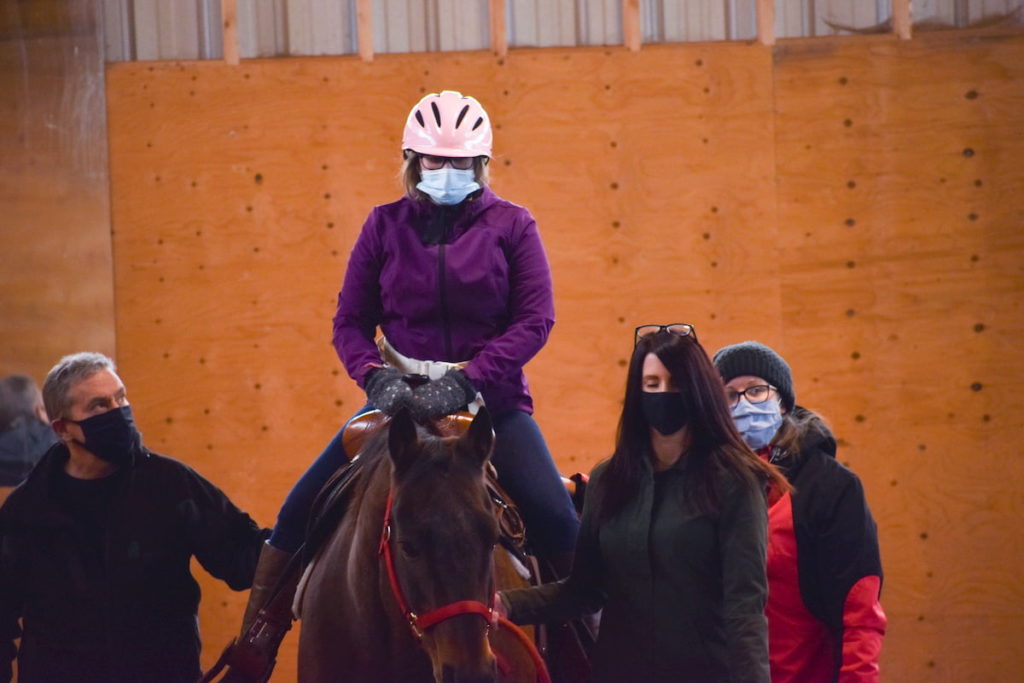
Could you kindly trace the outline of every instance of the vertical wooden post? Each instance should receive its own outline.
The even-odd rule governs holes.
[[[239,64],[239,47],[237,27],[237,4],[236,0],[221,0],[222,22],[222,35],[223,57],[224,61],[230,65],[235,65]]]
[[[632,51],[637,51],[641,48],[642,38],[640,15],[640,7],[639,0],[622,0],[623,34],[623,42],[625,47]]]
[[[373,15],[372,0],[357,0],[357,30],[358,48],[360,56],[363,60],[368,62],[373,60],[374,54]]]
[[[508,50],[508,37],[506,17],[506,0],[489,0],[490,28],[490,43],[493,53],[498,57],[506,57]]]
[[[892,0],[892,22],[893,30],[896,36],[901,39],[910,39],[912,36],[912,15],[911,0]]]
[[[774,45],[775,41],[775,11],[774,0],[756,0],[758,43],[769,46]]]

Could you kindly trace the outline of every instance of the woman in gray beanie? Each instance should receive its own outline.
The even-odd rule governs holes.
[[[750,341],[721,348],[712,359],[725,385],[726,397],[740,435],[761,457],[778,466],[794,487],[789,493],[769,492],[768,597],[769,653],[772,683],[866,683],[879,681],[879,656],[887,620],[879,602],[882,573],[876,528],[858,476],[835,460],[836,440],[819,415],[796,404],[790,365],[772,349],[758,342]]]

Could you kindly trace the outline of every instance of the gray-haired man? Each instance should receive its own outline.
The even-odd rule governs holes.
[[[0,508],[0,681],[11,680],[11,662],[17,655],[19,682],[119,682],[191,683],[199,677],[198,587],[189,569],[193,555],[205,569],[237,591],[250,587],[260,547],[267,534],[212,484],[184,464],[147,450],[136,427],[124,387],[110,358],[91,352],[64,357],[49,373],[43,387],[43,399],[59,441]],[[21,636],[20,649],[13,641]]]

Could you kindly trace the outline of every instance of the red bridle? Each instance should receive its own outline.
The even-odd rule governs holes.
[[[391,530],[391,513],[393,501],[393,492],[389,489],[385,510],[382,535],[378,551],[383,557],[393,596],[417,641],[422,642],[425,629],[458,615],[467,614],[478,614],[486,620],[488,630],[493,626],[500,626],[509,630],[529,654],[534,666],[538,683],[551,683],[550,677],[542,657],[531,640],[514,624],[504,617],[499,616],[493,607],[474,600],[457,601],[430,611],[422,615],[418,615],[410,608],[399,583],[390,546]],[[494,601],[498,599],[492,586],[491,593]]]
[[[390,546],[391,528],[390,519],[394,494],[389,489],[385,510],[383,530],[379,550],[383,557],[393,595],[404,617],[409,624],[417,640],[422,640],[425,630],[437,624],[453,617],[465,614],[478,614],[486,620],[488,629],[497,623],[497,616],[492,605],[486,605],[481,602],[473,600],[458,601],[445,605],[418,616],[409,606],[399,583]]]

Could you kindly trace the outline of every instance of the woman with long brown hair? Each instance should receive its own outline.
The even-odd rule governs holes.
[[[501,594],[503,605],[515,623],[535,623],[560,620],[603,609],[600,632],[592,663],[594,681],[769,681],[765,603],[768,589],[765,574],[766,532],[765,488],[769,482],[785,490],[786,482],[769,464],[759,460],[738,435],[723,395],[720,380],[690,324],[644,325],[637,328],[614,455],[593,469],[571,575],[563,581]]]

